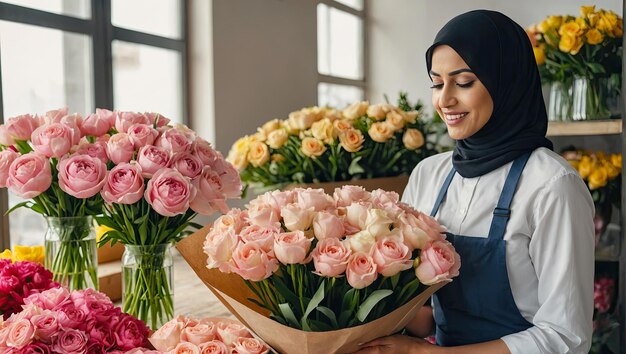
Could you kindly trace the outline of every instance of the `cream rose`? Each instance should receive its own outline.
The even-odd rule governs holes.
[[[338,119],[340,120],[335,120],[333,123],[334,131],[335,129],[335,134],[339,136],[342,133],[350,129],[353,129],[353,126],[351,122],[345,119]]]
[[[311,128],[311,132],[315,138],[320,140],[329,145],[333,143],[337,135],[335,133],[333,124],[330,119],[325,118],[321,120],[314,123]]]
[[[352,104],[343,110],[343,114],[345,118],[349,120],[353,120],[358,118],[366,114],[368,109],[369,103],[368,101],[363,101],[361,102],[356,102]]]
[[[258,167],[268,162],[270,157],[269,150],[268,146],[264,143],[259,141],[255,141],[250,144],[250,149],[247,156],[249,161],[253,166]]]
[[[394,132],[393,133],[392,127],[384,122],[378,122],[372,124],[369,129],[368,133],[373,140],[380,143],[385,143],[392,136]]]
[[[405,122],[405,120],[404,115],[396,110],[391,110],[391,111],[387,113],[387,118],[385,121],[389,126],[393,128],[394,131],[402,130],[400,129],[404,128]]]
[[[411,111],[407,112],[404,112],[403,114],[406,122],[411,124],[416,122],[417,118],[420,116],[420,112],[418,111]]]
[[[368,116],[377,120],[381,120],[385,118],[386,117],[388,112],[394,107],[388,104],[374,104],[376,105],[372,105],[367,108],[367,114]]]
[[[355,152],[359,151],[363,147],[364,139],[363,134],[359,130],[351,128],[346,131],[339,136],[340,143],[343,148],[349,152]]]
[[[293,129],[301,131],[304,130],[309,129],[316,120],[316,116],[314,112],[308,112],[304,110],[293,112],[289,114],[288,125]]]
[[[410,150],[414,150],[419,148],[423,146],[425,142],[423,134],[419,130],[410,128],[411,129],[407,129],[403,135],[403,142],[406,148]]]
[[[263,125],[260,129],[267,137],[272,132],[281,128],[281,121],[278,119],[273,119],[263,124]]]
[[[278,149],[284,145],[287,142],[288,138],[288,134],[286,130],[282,129],[278,129],[269,133],[267,137],[266,143],[273,149]]]
[[[319,140],[311,137],[307,137],[302,140],[302,145],[301,150],[304,155],[309,157],[314,158],[321,156],[326,150],[326,148],[323,143]]]

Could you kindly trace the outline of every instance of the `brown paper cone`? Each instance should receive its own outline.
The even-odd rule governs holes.
[[[246,299],[255,296],[239,276],[234,274],[225,274],[216,269],[210,270],[206,268],[206,256],[203,251],[203,243],[210,226],[207,226],[178,243],[176,247],[203,282],[237,318],[277,352],[284,354],[311,354],[350,353],[359,349],[357,343],[362,343],[398,332],[410,321],[433,293],[447,283],[440,283],[432,286],[406,304],[387,315],[371,322],[355,327],[332,331],[322,332],[308,332],[285,326],[269,318],[267,310],[261,309]]]

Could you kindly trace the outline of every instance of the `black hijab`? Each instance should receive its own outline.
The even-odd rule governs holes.
[[[483,175],[513,160],[524,153],[540,147],[552,148],[552,143],[545,137],[547,130],[547,116],[541,89],[540,79],[531,44],[525,31],[511,19],[499,12],[484,10],[476,10],[459,15],[448,22],[438,33],[433,44],[426,52],[427,71],[431,70],[433,50],[440,45],[448,45],[460,55],[487,89],[493,101],[494,107],[492,115],[484,127],[469,138],[458,140],[452,157],[453,165],[460,175],[469,178]]]

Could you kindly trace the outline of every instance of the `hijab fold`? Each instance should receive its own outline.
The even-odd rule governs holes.
[[[461,176],[468,178],[484,175],[526,153],[540,147],[552,148],[552,142],[545,137],[547,130],[547,116],[541,89],[541,82],[530,41],[525,31],[508,17],[498,12],[486,10],[476,10],[459,15],[448,22],[438,33],[433,44],[426,52],[427,71],[431,71],[433,50],[440,45],[448,45],[459,54],[487,89],[493,101],[494,107],[492,115],[484,127],[470,137],[457,141],[452,158],[454,167]]]

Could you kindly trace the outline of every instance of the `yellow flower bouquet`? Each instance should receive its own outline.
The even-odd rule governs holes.
[[[33,246],[29,246],[15,245],[13,251],[6,249],[0,253],[0,259],[9,259],[13,262],[24,261],[28,261],[41,264],[42,266],[44,263],[44,245]]]
[[[431,134],[444,134],[445,128],[437,121],[426,121],[422,119],[422,106],[419,102],[415,105],[408,103],[405,93],[401,93],[397,106],[389,104],[370,104],[366,101],[354,103],[343,110],[325,107],[309,107],[290,113],[286,120],[275,119],[267,122],[254,134],[242,137],[233,144],[227,158],[240,172],[242,182],[258,191],[281,188],[288,184],[328,182],[405,175],[410,173],[417,163],[426,157],[437,153],[437,144],[426,139]]]
[[[622,29],[622,18],[613,12],[601,9],[596,11],[595,6],[582,6],[578,17],[557,15],[549,16],[538,25],[533,25],[528,30],[543,83],[546,83],[557,84],[562,92],[557,98],[551,93],[551,100],[555,99],[553,108],[561,110],[553,115],[559,120],[567,118],[579,119],[600,118],[608,118],[612,115],[605,100],[609,97],[616,97],[621,87],[621,58],[623,27]]]

